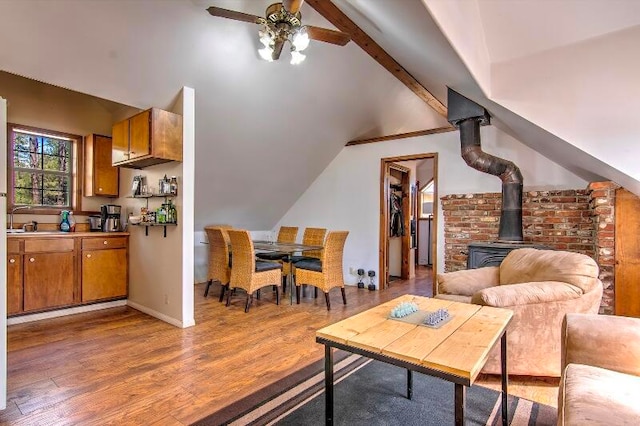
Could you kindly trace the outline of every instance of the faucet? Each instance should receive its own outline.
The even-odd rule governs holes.
[[[10,224],[9,228],[10,230],[13,229],[14,215],[15,211],[25,209],[31,209],[31,206],[29,205],[25,205],[27,206],[19,206],[12,208],[10,215]]]

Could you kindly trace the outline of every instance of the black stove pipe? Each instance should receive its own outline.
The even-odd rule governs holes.
[[[502,202],[498,242],[523,242],[522,214],[523,178],[518,167],[512,162],[492,155],[482,151],[480,137],[480,124],[489,122],[489,116],[486,110],[468,99],[449,89],[448,106],[448,119],[451,124],[459,128],[461,144],[461,154],[467,165],[477,170],[497,176],[502,180]]]

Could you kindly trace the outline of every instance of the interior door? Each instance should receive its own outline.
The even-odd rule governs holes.
[[[615,273],[615,315],[640,317],[640,284],[637,278],[640,274],[640,241],[637,237],[640,233],[640,198],[625,189],[618,189],[616,193],[615,210]]]
[[[6,266],[7,256],[3,255],[0,258],[0,276],[4,278],[0,280],[0,409],[6,409],[7,358],[7,289],[6,278],[7,270]],[[7,131],[6,100],[0,97],[0,204],[0,212],[6,219],[7,205],[6,193],[7,191],[6,172],[7,162],[7,139],[6,141]],[[0,220],[0,246],[3,250],[3,253],[7,253],[6,228],[6,220]]]

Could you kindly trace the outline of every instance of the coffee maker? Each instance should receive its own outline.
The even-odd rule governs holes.
[[[120,217],[121,209],[120,205],[107,204],[109,205],[101,205],[101,227],[103,232],[119,232],[121,229],[121,221]]]

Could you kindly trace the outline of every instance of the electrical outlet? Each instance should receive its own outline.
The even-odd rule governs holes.
[[[164,297],[164,303],[165,305],[169,305],[169,299],[168,294],[165,294]]]
[[[349,274],[352,275],[357,275],[357,268],[351,267],[349,269]]]

